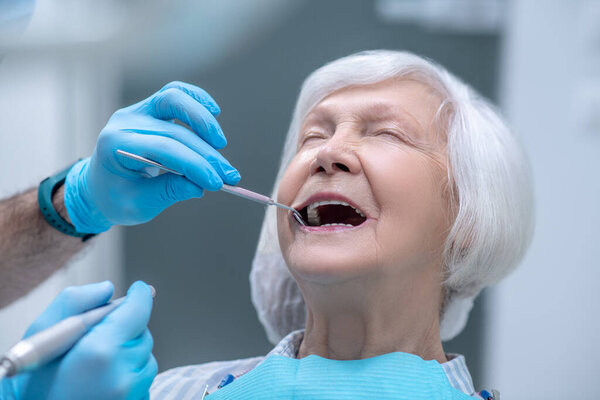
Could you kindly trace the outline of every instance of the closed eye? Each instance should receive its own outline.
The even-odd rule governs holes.
[[[374,133],[373,136],[382,137],[380,136],[387,137],[388,137],[392,139],[401,141],[406,143],[410,143],[412,142],[408,136],[404,133],[398,132],[394,130],[386,129],[385,130],[381,130]]]
[[[324,134],[317,132],[308,132],[302,136],[300,143],[300,147],[301,146],[309,142],[326,138]]]
[[[418,150],[423,151],[432,151],[431,147],[416,140],[405,132],[393,129],[386,128],[375,132],[371,136],[380,138],[389,142],[394,143],[410,146]]]

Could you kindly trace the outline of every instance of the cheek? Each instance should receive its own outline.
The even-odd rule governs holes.
[[[387,148],[385,152],[372,150],[371,156],[364,159],[363,166],[380,209],[379,223],[377,225],[377,235],[381,262],[397,264],[398,259],[411,260],[419,265],[433,254],[439,255],[446,233],[447,219],[445,211],[445,201],[442,195],[443,175],[429,156],[419,151],[408,148]]]
[[[294,158],[286,170],[279,184],[277,195],[277,201],[286,205],[291,205],[296,197],[298,192],[307,178],[309,173],[309,167],[307,163],[309,159],[304,153],[299,153]],[[292,228],[286,211],[277,207],[277,226],[279,241],[282,250],[288,247],[293,240],[292,233]]]
[[[286,205],[290,205],[295,198],[302,185],[308,177],[309,173],[309,167],[310,155],[305,152],[301,152],[296,155],[286,169],[284,174],[279,184],[277,195],[277,201]]]

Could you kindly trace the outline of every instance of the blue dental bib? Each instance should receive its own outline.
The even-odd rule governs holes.
[[[207,396],[207,400],[228,399],[383,399],[406,400],[464,400],[473,398],[451,386],[441,365],[435,360],[426,361],[416,355],[400,352],[397,352],[360,360],[332,360],[313,355],[300,359],[293,359],[278,355],[270,356],[255,368],[226,386]]]

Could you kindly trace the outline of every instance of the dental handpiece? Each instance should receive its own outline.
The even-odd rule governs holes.
[[[306,225],[300,213],[296,209],[277,202],[269,197],[240,187],[224,184],[220,190],[264,205],[271,205],[290,211],[298,223],[304,226]],[[118,149],[117,148],[116,153],[132,159],[180,176],[184,176],[183,174],[154,161],[144,157]]]
[[[107,304],[80,314],[69,317],[48,328],[22,340],[8,350],[0,361],[0,380],[5,376],[9,377],[24,372],[32,370],[51,361],[67,352],[94,326],[123,302],[126,297],[121,297]],[[156,294],[154,287],[150,286],[153,298]]]

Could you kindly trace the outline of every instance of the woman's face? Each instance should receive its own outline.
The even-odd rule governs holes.
[[[333,283],[373,274],[407,274],[432,273],[424,270],[433,266],[439,271],[443,244],[449,227],[447,196],[443,193],[447,178],[444,140],[439,139],[433,128],[433,120],[441,99],[425,85],[412,80],[389,80],[376,84],[342,89],[326,97],[306,117],[299,133],[297,152],[280,183],[278,201],[300,210],[310,225],[303,227],[283,210],[278,210],[278,234],[283,255],[293,275],[300,279],[322,283]]]

